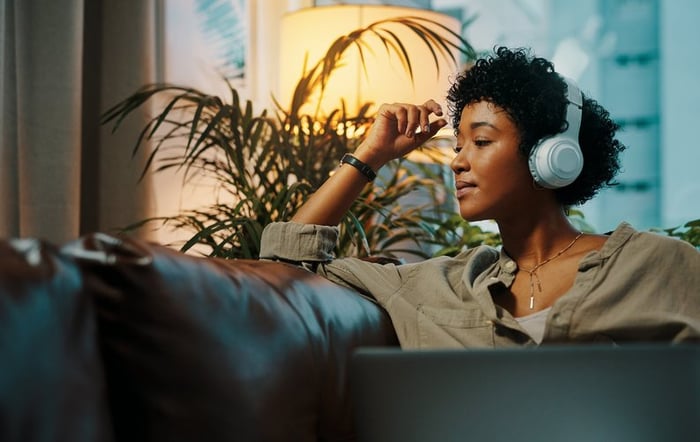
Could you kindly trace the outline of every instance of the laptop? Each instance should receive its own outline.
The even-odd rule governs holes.
[[[358,442],[447,442],[451,441],[526,442],[652,442],[700,441],[700,346],[632,345],[624,347],[573,346],[479,350],[402,350],[398,348],[358,348],[351,359],[350,378]]]

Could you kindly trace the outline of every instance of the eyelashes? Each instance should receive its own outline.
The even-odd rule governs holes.
[[[493,142],[490,140],[485,140],[481,139],[479,140],[474,140],[472,144],[478,148],[485,147],[491,144]],[[452,148],[452,149],[455,154],[457,154],[462,151],[463,147],[464,146],[456,146]]]

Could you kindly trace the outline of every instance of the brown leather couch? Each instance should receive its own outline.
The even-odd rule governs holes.
[[[248,260],[228,260],[194,257],[159,245],[97,233],[60,247],[34,239],[0,240],[0,442],[61,441],[207,441],[345,441],[354,439],[352,404],[349,394],[348,361],[356,346],[398,346],[390,321],[383,310],[367,299],[301,269],[282,263]]]

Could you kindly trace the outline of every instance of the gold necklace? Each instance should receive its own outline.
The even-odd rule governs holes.
[[[535,281],[537,285],[538,293],[541,294],[542,290],[541,282],[536,272],[540,268],[549,262],[557,258],[571,248],[583,234],[583,232],[579,232],[577,236],[565,247],[551,257],[539,263],[529,270],[519,266],[519,269],[529,274],[530,290],[530,295],[529,308],[534,310],[535,288]]]

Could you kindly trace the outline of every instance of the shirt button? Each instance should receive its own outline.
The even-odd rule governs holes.
[[[508,272],[514,272],[516,269],[517,268],[517,264],[513,261],[507,261],[504,265],[504,269]]]

